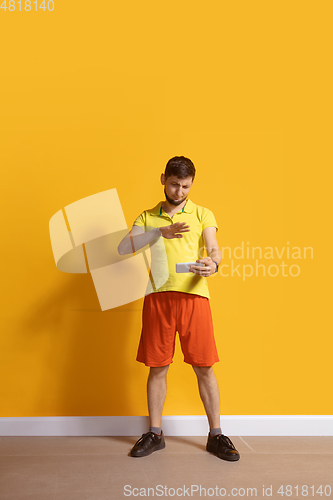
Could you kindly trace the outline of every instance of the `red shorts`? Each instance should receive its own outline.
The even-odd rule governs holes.
[[[210,366],[219,361],[214,335],[212,318],[209,299],[199,295],[175,291],[165,291],[148,294],[144,299],[142,315],[142,331],[136,360],[150,367],[160,367],[170,364],[174,355],[176,331],[178,331],[182,350],[184,357],[184,362],[196,366]]]

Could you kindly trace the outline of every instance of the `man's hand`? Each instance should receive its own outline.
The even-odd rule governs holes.
[[[181,233],[190,231],[189,227],[191,227],[185,223],[187,222],[179,222],[174,224],[166,226],[160,227],[158,228],[161,232],[163,237],[167,239],[180,238],[184,237],[183,236],[183,235],[177,233]]]
[[[190,270],[194,273],[205,277],[209,276],[215,273],[216,269],[216,265],[210,257],[206,257],[203,259],[197,259],[196,262],[200,263],[204,263],[205,265],[204,267],[200,266],[190,266]]]

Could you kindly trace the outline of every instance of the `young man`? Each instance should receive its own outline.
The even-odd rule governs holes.
[[[144,211],[134,222],[132,229],[119,244],[118,249],[119,254],[128,254],[162,238],[167,256],[168,278],[161,287],[145,295],[142,316],[142,331],[136,360],[150,367],[147,385],[148,410],[150,419],[150,429],[135,444],[131,451],[131,456],[136,457],[146,456],[165,447],[164,435],[161,428],[162,413],[166,395],[166,376],[174,354],[176,330],[178,331],[185,362],[191,364],[197,376],[199,391],[208,419],[210,428],[206,449],[220,458],[229,461],[239,460],[240,456],[230,439],[222,433],[220,426],[220,408],[218,383],[211,365],[219,361],[214,336],[212,318],[209,301],[209,294],[206,278],[217,272],[222,256],[216,237],[217,226],[215,218],[211,211],[192,202],[188,197],[195,175],[195,168],[191,160],[183,156],[176,156],[168,161],[165,172],[161,174],[161,183],[164,187],[165,200],[149,210]],[[189,273],[176,273],[176,263],[189,262],[203,263],[204,267],[193,265]],[[205,246],[208,257],[199,258]],[[189,251],[195,258],[188,258]]]

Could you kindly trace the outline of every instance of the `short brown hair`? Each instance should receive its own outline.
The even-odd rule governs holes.
[[[166,165],[165,172],[165,177],[166,179],[171,176],[176,176],[182,179],[191,176],[192,178],[192,182],[194,181],[196,170],[193,163],[190,159],[183,156],[175,156],[168,161]]]

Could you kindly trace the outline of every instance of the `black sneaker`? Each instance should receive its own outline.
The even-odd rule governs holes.
[[[131,457],[141,457],[146,456],[150,454],[155,451],[165,448],[165,443],[163,431],[161,431],[161,435],[156,434],[150,431],[151,432],[144,433],[141,437],[135,444],[132,449],[130,453]]]
[[[231,440],[225,435],[221,434],[211,437],[209,432],[206,448],[206,450],[214,454],[220,458],[224,460],[231,461],[236,461],[240,459],[240,455],[233,444]]]

